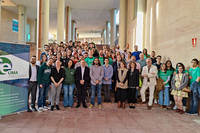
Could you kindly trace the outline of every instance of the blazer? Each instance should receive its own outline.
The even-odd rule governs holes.
[[[116,78],[117,74],[118,67],[117,66],[117,62],[113,62],[112,66],[113,68],[113,73],[112,80],[117,80],[117,76]]]
[[[175,80],[176,74],[174,74],[172,79],[171,84],[172,89],[177,90],[181,90],[187,86],[188,84],[189,79],[188,78],[188,74],[184,73],[183,73],[182,77],[181,84],[178,89],[177,87],[176,89],[175,83],[176,81]]]
[[[31,76],[32,73],[31,68],[31,64],[29,64],[29,81],[30,79],[32,75]],[[36,65],[37,73],[38,74],[39,67],[40,66]]]
[[[81,66],[79,67],[77,67],[75,77],[76,75],[76,86],[80,86],[78,87],[82,86],[82,84],[80,84],[80,80],[82,80],[86,81],[84,82],[83,86],[87,87],[88,85],[89,87],[90,79],[90,70],[86,65],[85,67],[84,76],[83,74],[83,79],[82,78]]]
[[[143,85],[147,85],[148,84],[147,79],[149,78],[150,82],[149,81],[150,85],[149,83],[150,86],[155,86],[157,83],[156,79],[157,73],[157,67],[152,64],[148,73],[148,66],[144,66],[142,72],[142,76],[145,74],[149,75],[148,76],[148,78],[146,77],[144,77],[143,81]],[[154,75],[150,73],[156,73]]]
[[[138,86],[139,88],[139,70],[138,69],[134,69],[133,73],[131,74],[133,75],[130,75],[131,71],[131,69],[129,69],[127,75],[128,73],[128,87],[137,87]]]

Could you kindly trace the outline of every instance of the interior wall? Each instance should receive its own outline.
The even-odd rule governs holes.
[[[0,33],[1,31],[0,41],[7,42],[16,42],[14,43],[18,42],[18,33],[12,31],[12,21],[13,19],[17,19],[18,21],[18,14],[10,11],[3,8],[1,8],[1,29]],[[34,42],[35,34],[35,29],[34,20],[27,18],[27,24],[30,24],[30,41]]]
[[[127,51],[133,52],[134,46],[136,43],[136,30],[137,22],[137,18],[134,19],[134,0],[127,0],[127,36],[126,41],[128,45],[129,43],[129,50]]]
[[[169,59],[173,62],[174,67],[176,63],[181,62],[188,68],[191,67],[191,60],[194,58],[200,59],[200,44],[198,43],[198,39],[200,39],[200,25],[199,27],[200,21],[200,1],[196,0],[150,0],[147,1],[146,24],[146,36],[145,47],[150,51],[155,50],[157,55],[162,55],[163,59],[162,61],[164,62]],[[197,43],[197,47],[193,47],[192,42],[192,38],[197,38]],[[151,18],[151,8],[152,10],[152,21]]]

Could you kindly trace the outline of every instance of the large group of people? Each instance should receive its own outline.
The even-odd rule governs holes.
[[[88,108],[93,108],[95,105],[95,94],[97,91],[97,102],[98,108],[102,108],[102,89],[104,93],[104,98],[103,103],[110,103],[114,102],[119,103],[117,107],[125,109],[125,104],[127,99],[131,109],[135,109],[135,103],[146,104],[149,111],[152,107],[153,103],[158,104],[161,109],[165,108],[167,109],[174,108],[177,113],[183,114],[186,110],[186,106],[187,98],[190,97],[190,108],[187,114],[194,115],[198,115],[198,103],[200,95],[200,70],[197,59],[192,59],[192,66],[188,71],[182,63],[177,63],[176,68],[173,68],[172,63],[169,59],[163,64],[161,55],[156,56],[156,52],[152,50],[151,55],[147,53],[147,49],[143,49],[143,51],[138,51],[138,46],[134,45],[134,52],[128,52],[125,46],[122,51],[119,45],[113,46],[111,50],[104,46],[98,51],[95,44],[86,42],[82,43],[79,41],[75,40],[75,42],[69,41],[71,42],[65,44],[62,42],[54,46],[50,45],[44,45],[45,52],[41,53],[40,61],[36,61],[36,56],[32,56],[30,60],[29,75],[29,85],[28,98],[31,92],[31,107],[28,102],[28,112],[37,111],[41,112],[50,109],[52,112],[55,108],[60,111],[59,102],[61,93],[63,93],[63,104],[64,108],[69,108],[73,107],[74,91],[77,90],[77,103],[76,108],[80,107],[82,102],[83,108],[87,108],[86,101],[86,91],[91,92],[91,102]],[[39,94],[37,99],[36,97],[36,93],[39,86]],[[149,99],[146,98],[147,94],[147,88],[149,91]],[[114,93],[114,100],[111,99],[111,93]],[[35,106],[36,98],[38,107]],[[49,105],[46,102],[48,97]]]

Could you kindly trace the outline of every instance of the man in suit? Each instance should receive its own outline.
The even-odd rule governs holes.
[[[29,69],[29,79],[28,94],[28,99],[27,108],[27,112],[37,111],[37,109],[35,107],[36,96],[37,88],[37,77],[39,66],[36,65],[36,56],[32,56],[30,60],[31,64],[30,62]],[[29,96],[31,92],[31,105],[32,111],[29,107]]]
[[[84,59],[82,59],[81,62],[81,66],[77,67],[76,72],[76,78],[77,82],[76,84],[78,91],[78,102],[76,108],[79,108],[82,101],[82,104],[85,109],[86,108],[87,108],[85,101],[86,95],[86,90],[88,85],[89,87],[90,79],[90,69],[86,66],[85,65],[86,63]]]
[[[140,92],[141,94],[142,99],[142,103],[145,103],[146,99],[145,96],[145,92],[147,88],[149,88],[149,92],[150,92],[149,96],[149,100],[147,109],[150,110],[153,102],[154,93],[155,85],[157,84],[156,80],[157,72],[157,67],[153,65],[152,66],[152,62],[150,58],[147,58],[146,61],[147,66],[144,66],[142,72],[142,76],[144,77],[143,81],[143,85]]]

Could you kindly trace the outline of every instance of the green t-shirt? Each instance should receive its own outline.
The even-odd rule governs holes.
[[[111,57],[109,57],[109,65],[112,65],[113,63],[113,61]]]
[[[158,76],[161,80],[162,78],[164,82],[166,82],[170,76],[170,72],[168,70],[166,73],[159,70],[158,71]],[[169,82],[165,84],[166,87],[169,86]]]
[[[104,57],[99,57],[99,59],[102,66],[104,63]]]
[[[146,55],[144,55],[144,59],[150,58],[150,55],[148,53],[146,58]]]
[[[89,58],[88,56],[85,60],[85,61],[88,65],[88,67],[92,66],[93,61],[95,58],[96,57]]]
[[[189,69],[189,76],[193,77],[192,78],[191,80],[190,78],[190,85],[195,81],[196,81],[197,78],[200,77],[200,68],[198,67],[194,69],[192,68]],[[200,82],[199,83],[200,85]]]

